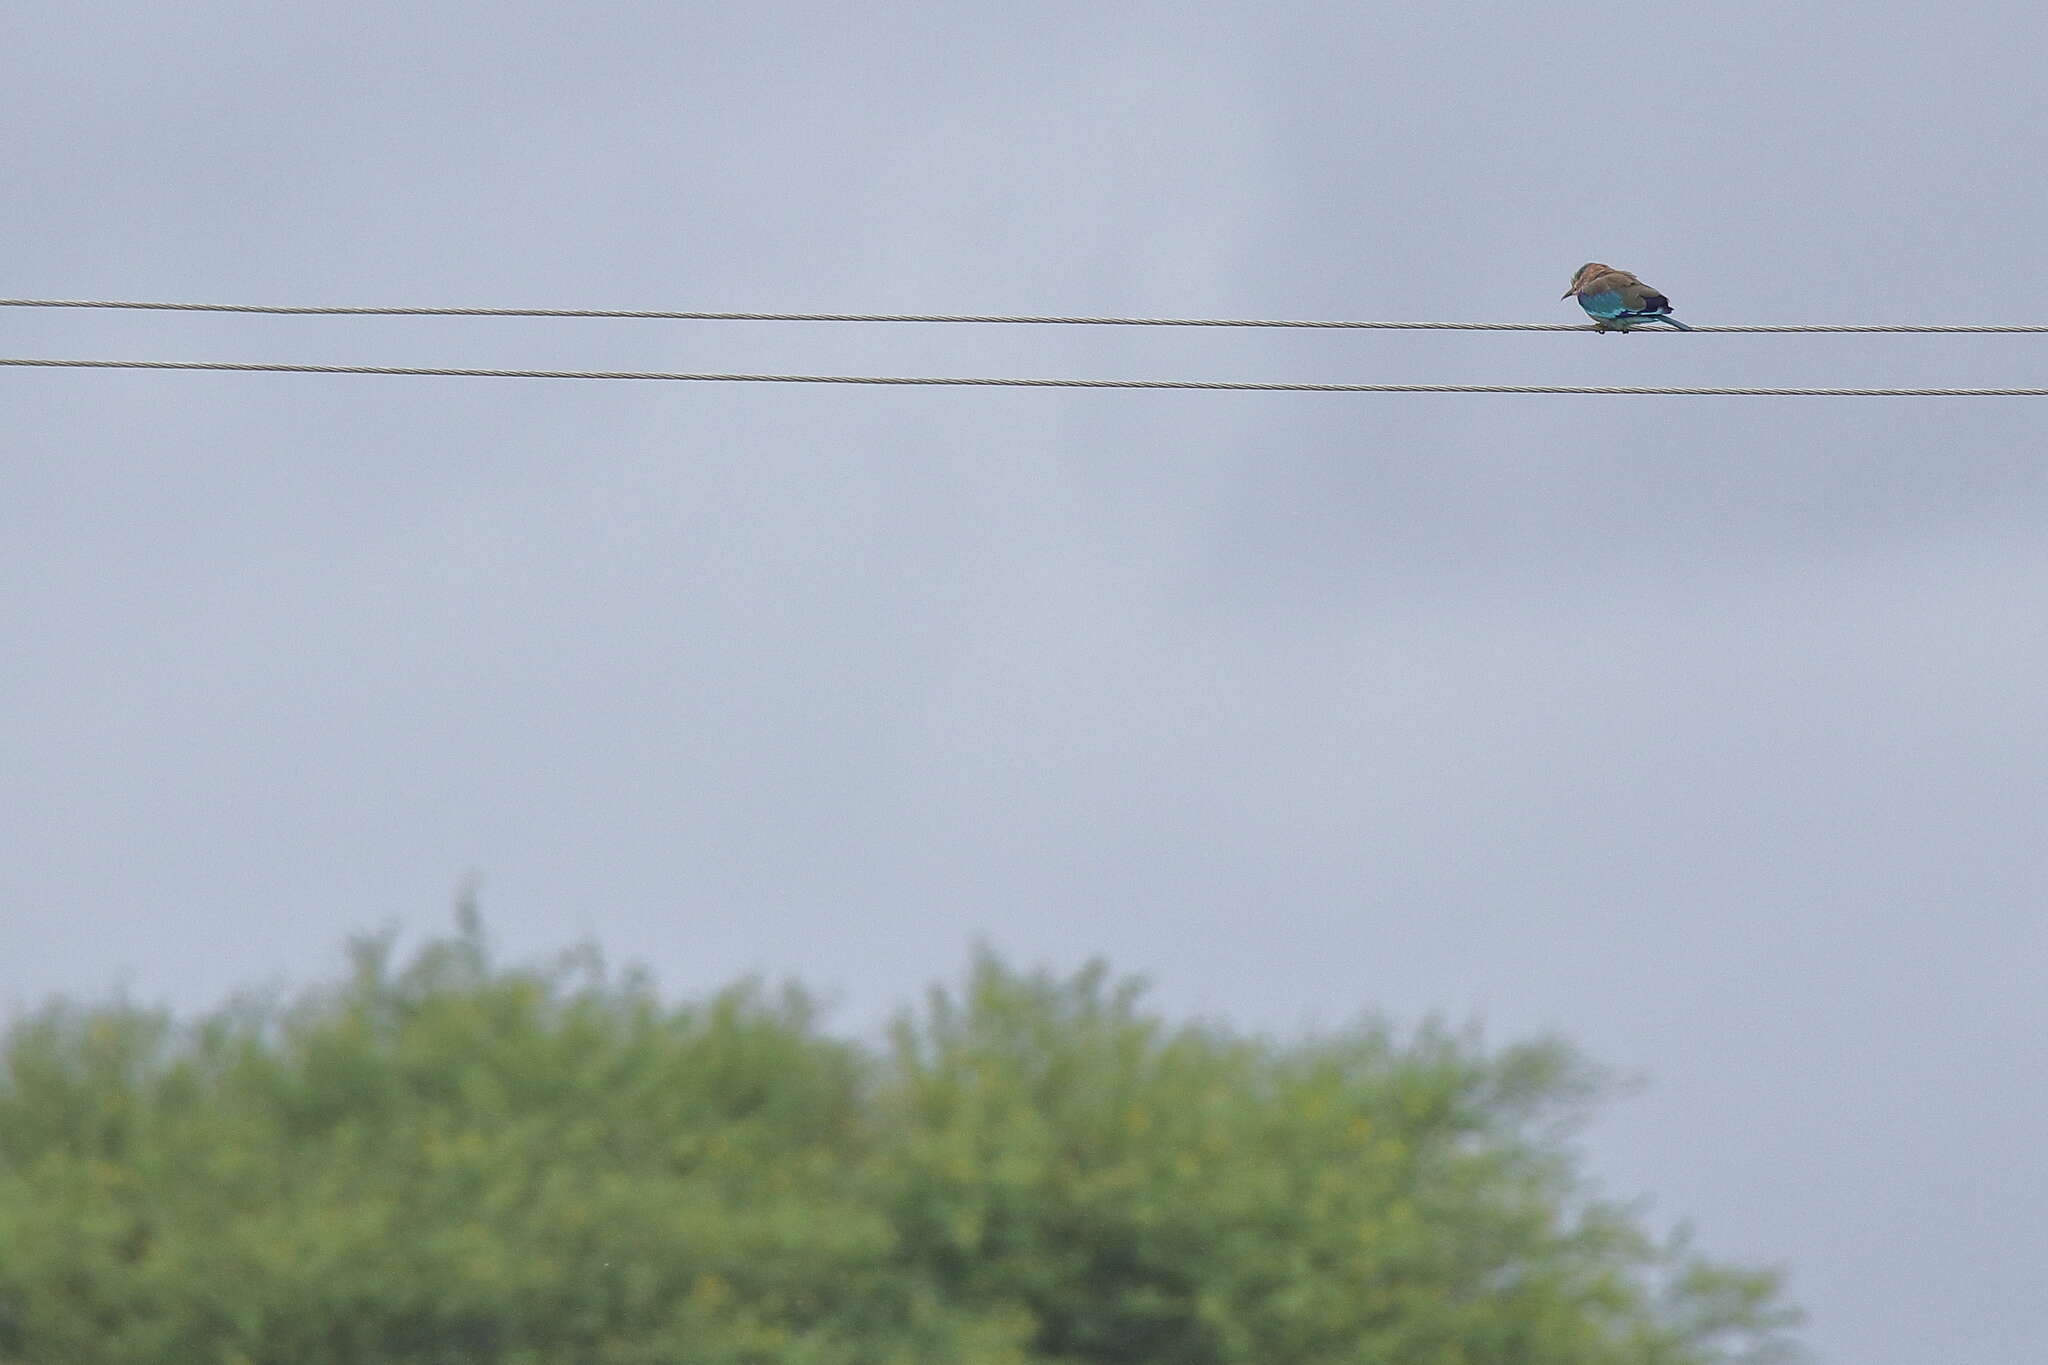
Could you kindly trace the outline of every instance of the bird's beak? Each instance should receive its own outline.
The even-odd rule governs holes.
[[[1561,300],[1572,297],[1575,290],[1569,287],[1560,297]]]

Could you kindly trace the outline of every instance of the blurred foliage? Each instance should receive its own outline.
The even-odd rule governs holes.
[[[829,1036],[805,994],[747,983],[679,1008],[585,950],[543,970],[496,967],[468,908],[455,934],[394,967],[389,936],[356,942],[346,980],[287,1003],[243,1001],[189,1026],[132,1005],[54,1006],[13,1024],[0,1044],[0,1362],[258,1362],[296,1365],[587,1362],[591,1365],[996,1365],[1171,1362],[1175,1365],[1706,1365],[1774,1354],[1792,1320],[1771,1274],[1717,1266],[1647,1235],[1632,1212],[1589,1196],[1565,1137],[1603,1088],[1599,1075],[1554,1041],[1487,1052],[1476,1038],[1429,1026],[1405,1036],[1377,1023],[1284,1044],[1164,1021],[1142,1009],[1139,989],[1094,965],[1068,978],[1016,971],[982,953],[958,994],[938,989],[876,1049]]]

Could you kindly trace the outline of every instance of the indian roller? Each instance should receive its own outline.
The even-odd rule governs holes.
[[[1631,273],[1598,262],[1582,265],[1572,278],[1571,286],[1561,298],[1576,297],[1581,307],[1594,321],[1598,330],[1628,331],[1649,322],[1661,322],[1683,331],[1693,330],[1671,316],[1671,304],[1667,297],[1645,285]]]

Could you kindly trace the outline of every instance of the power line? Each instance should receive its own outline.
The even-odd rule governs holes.
[[[1484,384],[1400,384],[1053,378],[889,376],[420,367],[239,362],[0,358],[0,367],[9,367],[560,380],[668,381],[734,383],[1266,392],[1501,394],[1532,395],[1835,397],[2048,397],[2048,388],[1950,388],[1506,385]]]
[[[758,312],[479,307],[260,305],[109,300],[0,299],[0,307],[25,308],[131,310],[301,316],[449,317],[839,323],[884,323],[1370,330],[1496,331],[1515,332],[1586,332],[1602,330],[1586,323],[1504,323],[1005,315]],[[1695,333],[1797,334],[1840,333],[1980,334],[2048,334],[2048,325],[1843,324],[1733,325],[1692,324]]]

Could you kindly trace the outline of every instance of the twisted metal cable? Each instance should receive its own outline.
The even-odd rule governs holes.
[[[718,373],[383,366],[245,362],[0,358],[0,367],[12,367],[471,378],[846,385],[1262,392],[1814,397],[2048,397],[2048,388],[1942,388],[1403,384],[1053,378],[883,376],[749,373]]]
[[[1587,332],[1603,330],[1590,324],[1440,322],[943,314],[829,313],[463,307],[258,305],[112,300],[0,299],[0,307],[25,308],[127,310],[301,316],[447,317],[842,323],[884,323],[1362,330],[1545,332]],[[1848,324],[1720,325],[1692,324],[1696,333],[1803,334],[1817,333],[2048,334],[2048,325]]]

